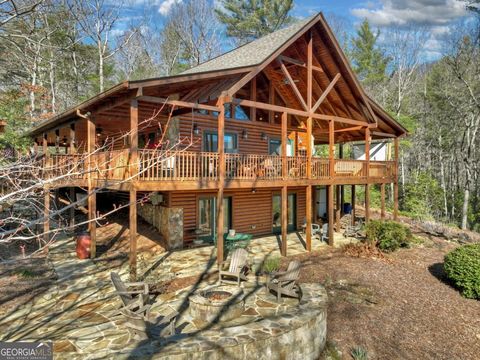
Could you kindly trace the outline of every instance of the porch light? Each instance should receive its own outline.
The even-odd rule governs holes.
[[[261,135],[261,139],[264,141],[268,140],[267,139],[267,137],[266,133],[263,132]]]
[[[96,129],[96,135],[97,137],[101,136],[102,132],[103,134],[103,129],[100,127]]]
[[[246,140],[247,138],[248,140],[248,134],[247,130],[244,129],[242,132],[242,138]]]
[[[256,193],[256,189],[254,188],[252,188],[251,193],[254,194]]]
[[[62,139],[62,145],[66,146],[67,144],[68,139],[67,138],[65,135]]]
[[[193,125],[193,131],[194,135],[198,136],[200,133],[200,131],[197,124],[195,122]]]

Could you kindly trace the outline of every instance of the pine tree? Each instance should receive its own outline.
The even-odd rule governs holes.
[[[275,31],[291,22],[292,18],[289,14],[293,7],[293,0],[220,0],[220,6],[215,11],[220,21],[226,25],[227,35],[234,38],[239,45],[243,44],[261,37]]]
[[[381,82],[385,79],[386,69],[389,60],[377,46],[377,41],[380,34],[378,30],[375,35],[371,29],[369,22],[365,19],[359,29],[356,36],[352,41],[351,57],[355,71],[364,84],[368,86],[377,84]]]

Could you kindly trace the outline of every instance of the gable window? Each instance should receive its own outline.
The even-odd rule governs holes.
[[[218,136],[216,132],[205,132],[204,135],[203,144],[204,151],[209,152],[218,152]],[[238,153],[238,147],[237,134],[233,133],[224,133],[224,151],[227,153]]]

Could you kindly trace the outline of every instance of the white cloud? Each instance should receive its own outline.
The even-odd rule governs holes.
[[[160,5],[158,12],[164,16],[166,16],[170,11],[175,4],[182,2],[182,0],[164,0]]]
[[[422,25],[445,25],[458,18],[465,16],[467,13],[464,1],[452,0],[380,0],[380,7],[372,8],[370,3],[368,6],[352,9],[351,14],[359,18],[366,18],[374,25],[378,26],[401,25],[413,24]]]

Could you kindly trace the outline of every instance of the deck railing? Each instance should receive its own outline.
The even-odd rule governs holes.
[[[164,180],[177,181],[200,180],[218,180],[219,154],[211,152],[173,151],[151,150],[140,150],[138,154],[138,161],[135,165],[130,158],[130,153],[127,149],[103,152],[94,154],[89,157],[81,154],[71,155],[51,155],[46,162],[44,172],[45,177],[56,177],[64,175],[79,179],[87,178],[86,172],[90,169],[93,178],[97,180],[129,180],[138,170],[138,179],[142,181],[153,181]],[[282,157],[274,155],[240,154],[225,154],[225,179],[230,180],[283,180],[282,163]],[[313,157],[311,163],[311,173],[312,179],[326,179],[331,177],[344,178],[367,178],[367,161],[360,160],[335,159],[333,165],[334,173],[330,174],[330,159]],[[307,156],[286,156],[286,180],[307,179]],[[370,161],[368,176],[372,178],[390,178],[395,176],[395,161]]]

